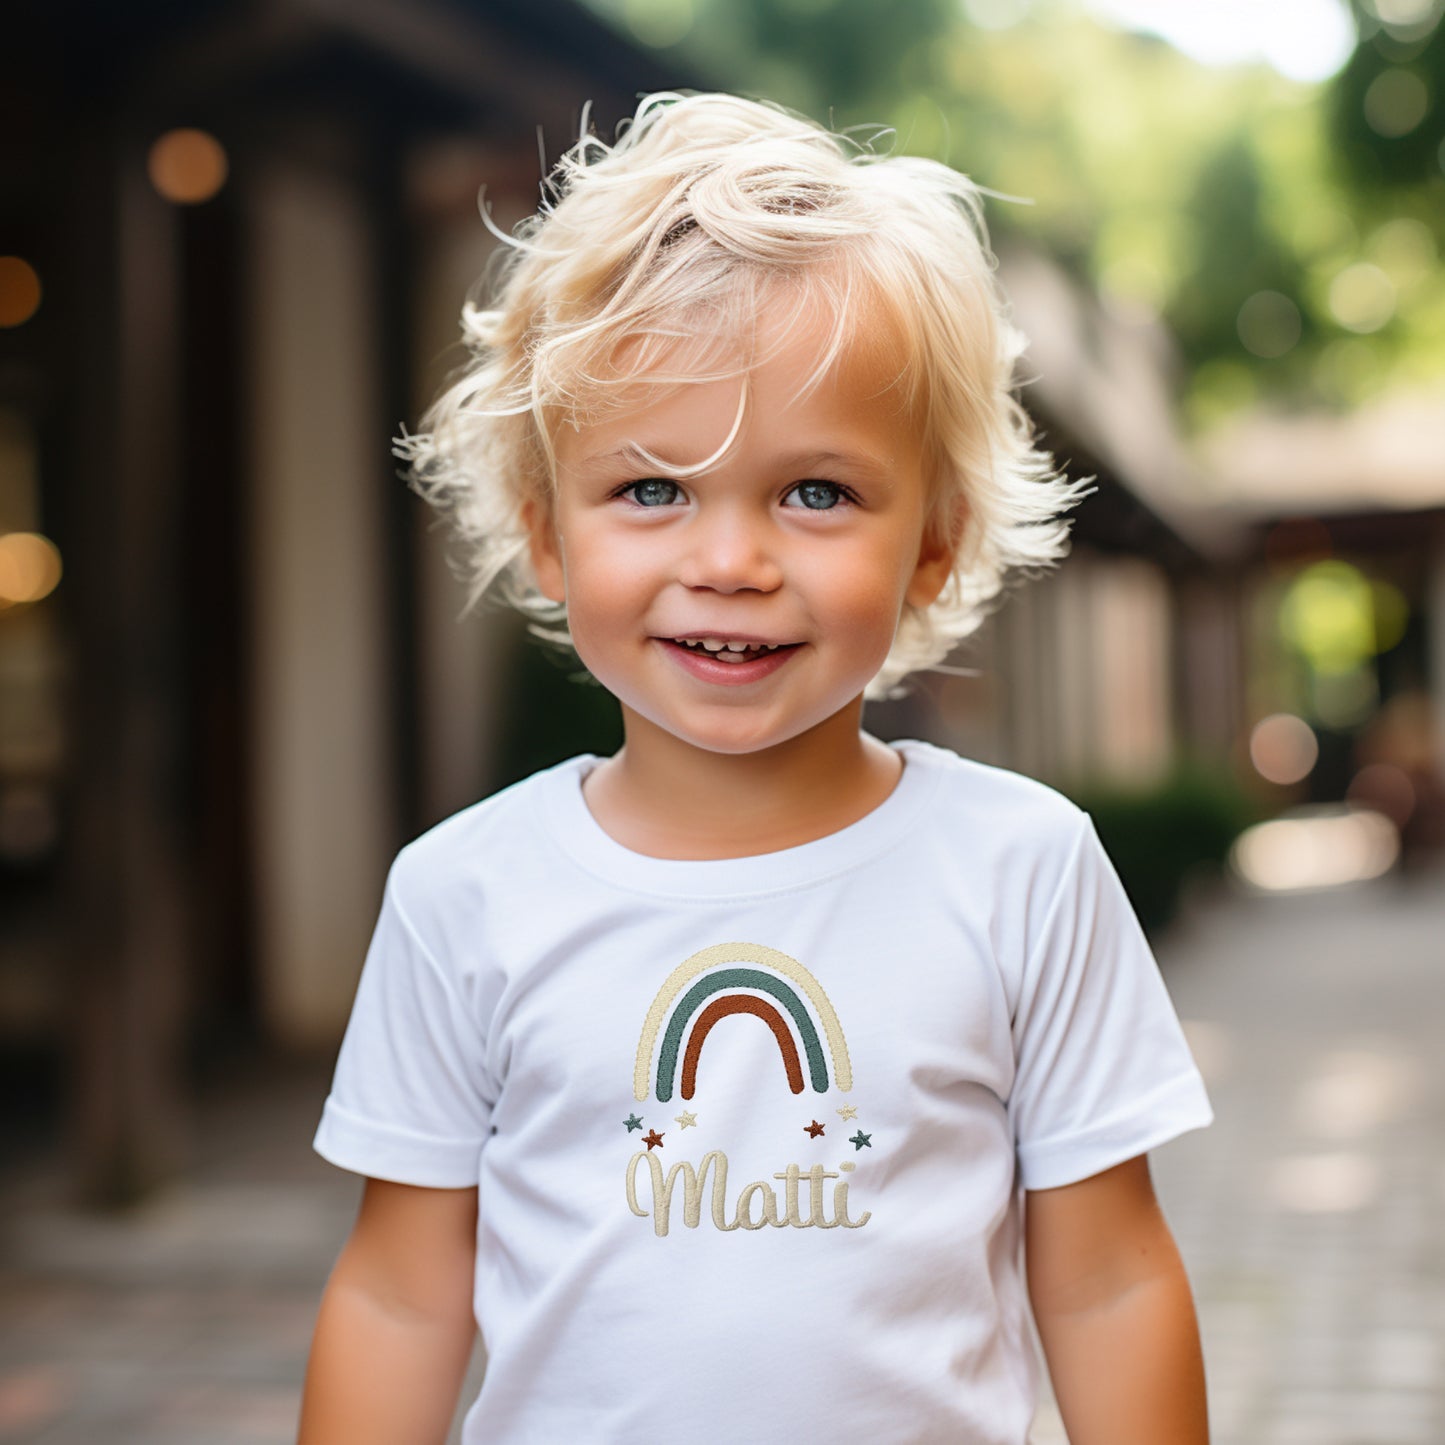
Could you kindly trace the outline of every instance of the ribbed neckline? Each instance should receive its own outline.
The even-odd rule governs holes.
[[[555,843],[588,873],[628,891],[676,899],[727,899],[792,891],[817,884],[853,868],[893,846],[907,833],[931,795],[941,773],[943,751],[919,740],[904,740],[890,744],[904,759],[900,779],[886,799],[861,819],[836,832],[794,847],[740,858],[712,860],[664,860],[630,850],[607,834],[590,812],[582,793],[583,780],[600,759],[591,753],[575,757],[539,775],[542,822]]]

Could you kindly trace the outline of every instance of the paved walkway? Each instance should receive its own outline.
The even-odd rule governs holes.
[[[1174,940],[1167,957],[1171,987],[1213,1094],[1216,1127],[1160,1152],[1156,1173],[1200,1299],[1218,1445],[1443,1445],[1445,1434],[1445,1006],[1445,874],[1317,897],[1267,900],[1211,916]]]
[[[1194,915],[1161,948],[1166,974],[1212,1090],[1218,1123],[1157,1153],[1155,1177],[1193,1276],[1204,1326],[1216,1445],[1434,1445],[1445,1442],[1445,1162],[1445,876],[1301,899],[1231,899]],[[93,1219],[59,1207],[59,1179],[40,1168],[0,1188],[0,1445],[281,1445],[291,1441],[315,1302],[356,1205],[357,1183],[311,1156],[308,1141],[326,1078],[314,1072],[267,1079],[205,1111],[194,1179],[123,1219]],[[1063,1440],[1046,1407],[1037,1432],[1039,1445]]]

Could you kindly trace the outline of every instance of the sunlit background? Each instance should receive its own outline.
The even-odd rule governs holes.
[[[536,206],[541,165],[574,140],[585,101],[604,134],[652,88],[738,88],[960,167],[986,187],[1001,277],[1031,346],[1020,378],[1031,413],[1070,472],[1096,478],[1064,567],[1019,591],[951,665],[869,720],[882,736],[920,735],[1051,782],[1089,808],[1155,943],[1221,1114],[1215,1131],[1164,1151],[1159,1178],[1199,1290],[1221,1443],[1445,1441],[1445,1260],[1434,1223],[1445,1204],[1445,1087],[1433,1038],[1445,993],[1445,0],[592,0],[146,1],[126,6],[23,2],[7,16],[0,152],[0,1192],[15,1208],[0,1264],[16,1305],[0,1318],[0,1442],[287,1440],[312,1307],[355,1196],[306,1150],[393,851],[435,821],[535,767],[619,741],[615,708],[497,611],[466,617],[443,535],[397,476],[389,444],[457,361],[457,315],[490,250],[477,195],[505,227]],[[207,1338],[252,1362],[227,1375]],[[1046,1410],[1038,1445],[1063,1438]]]

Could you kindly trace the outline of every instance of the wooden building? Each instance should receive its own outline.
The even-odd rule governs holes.
[[[422,505],[397,481],[389,440],[415,411],[487,247],[475,206],[483,179],[502,223],[536,206],[540,144],[553,157],[575,137],[585,101],[605,127],[633,109],[637,93],[677,81],[569,0],[195,0],[56,6],[24,1],[7,13],[0,252],[19,258],[44,288],[35,315],[0,336],[0,526],[44,533],[58,550],[65,575],[50,596],[0,614],[0,668],[7,704],[0,755],[0,845],[7,917],[0,953],[0,1029],[10,1044],[12,1098],[31,1099],[57,1045],[77,1172],[89,1194],[114,1200],[142,1191],[185,1157],[184,1082],[217,1051],[256,1035],[296,1049],[333,1047],[353,987],[390,853],[427,818],[476,796],[485,655],[453,623],[458,601],[437,582]]]
[[[0,531],[48,536],[64,575],[46,598],[0,609],[0,1037],[10,1060],[1,1079],[42,1133],[58,1125],[44,1100],[63,1099],[77,1180],[91,1197],[123,1200],[185,1165],[187,1089],[198,1073],[239,1047],[327,1053],[345,1021],[390,856],[403,841],[492,788],[519,627],[501,614],[456,621],[463,599],[431,515],[397,478],[390,439],[416,418],[451,359],[460,304],[491,249],[476,209],[481,184],[502,227],[535,209],[542,161],[571,143],[587,100],[604,132],[646,91],[684,83],[567,0],[138,0],[130,6],[22,4],[5,26],[11,64],[0,131],[0,254],[24,259],[44,288],[33,317],[0,331]],[[1230,533],[1192,503],[1192,475],[1171,432],[1162,358],[1043,260],[1019,254],[1006,272],[1040,377],[1027,395],[1061,454],[1100,485],[1079,516],[1076,553],[1054,579],[1025,588],[984,635],[980,679],[944,680],[927,724],[939,740],[1052,779],[1089,770],[1140,779],[1166,766],[1181,740],[1220,751],[1233,744],[1242,710]],[[891,705],[895,732],[921,713]]]

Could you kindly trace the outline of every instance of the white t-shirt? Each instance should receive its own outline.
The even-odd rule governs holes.
[[[424,1186],[480,1186],[474,1305],[489,1359],[485,1383],[465,1422],[466,1444],[695,1441],[702,1445],[838,1440],[877,1444],[1022,1445],[1033,1416],[1037,1377],[1021,1258],[1023,1192],[1085,1178],[1211,1120],[1209,1104],[1148,947],[1086,815],[1047,786],[910,741],[899,785],[868,817],[832,835],[780,852],[720,861],[659,860],[628,851],[595,823],[580,790],[595,757],[575,758],[454,815],[402,849],[393,865],[314,1147],[329,1161],[366,1175]]]

